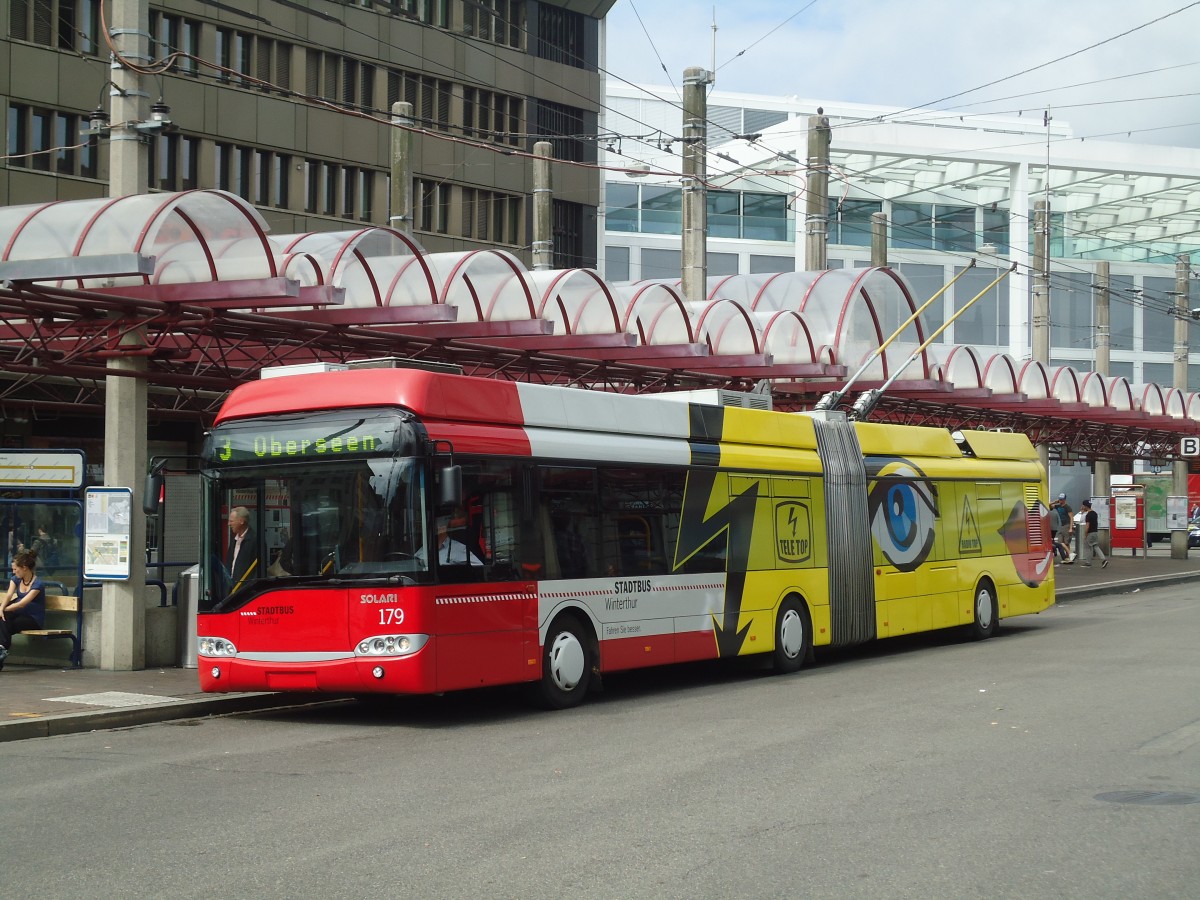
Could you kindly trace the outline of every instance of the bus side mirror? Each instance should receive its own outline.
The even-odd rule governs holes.
[[[438,504],[443,507],[456,507],[462,504],[462,471],[459,465],[449,465],[440,469],[438,473]]]
[[[165,461],[153,465],[146,479],[143,497],[143,510],[146,515],[153,515],[158,513],[163,484],[163,470]]]

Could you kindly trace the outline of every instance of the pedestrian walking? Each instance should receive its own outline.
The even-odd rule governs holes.
[[[1070,541],[1074,528],[1073,513],[1066,501],[1066,494],[1061,492],[1051,505],[1052,523],[1055,532],[1054,543],[1055,553],[1063,564],[1072,564],[1075,560],[1075,555],[1070,548]]]
[[[1083,522],[1083,537],[1084,559],[1080,565],[1091,567],[1093,556],[1099,555],[1101,561],[1101,568],[1108,566],[1109,560],[1099,543],[1098,528],[1098,515],[1093,508],[1090,499],[1084,499],[1081,504],[1081,511],[1084,515]]]

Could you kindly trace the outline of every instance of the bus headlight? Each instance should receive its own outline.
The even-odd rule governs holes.
[[[428,635],[420,634],[393,634],[372,636],[361,640],[355,649],[355,655],[362,657],[397,657],[410,655],[420,650],[428,640]]]
[[[200,656],[217,657],[232,657],[237,655],[236,647],[227,639],[215,637],[198,637],[198,651]]]

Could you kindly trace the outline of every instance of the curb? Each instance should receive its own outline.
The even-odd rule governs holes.
[[[316,700],[308,694],[255,693],[182,700],[112,710],[84,711],[0,723],[0,743],[36,738],[131,727],[168,721],[246,712],[299,707],[316,707],[343,702],[345,698],[335,696]]]
[[[1130,593],[1145,588],[1166,586],[1200,579],[1200,572],[1186,572],[1163,575],[1125,579],[1118,581],[1107,581],[1093,585],[1086,585],[1056,590],[1055,600],[1071,600],[1110,594],[1116,595]]]

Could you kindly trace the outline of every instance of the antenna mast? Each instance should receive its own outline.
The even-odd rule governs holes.
[[[713,19],[711,27],[712,33],[711,63],[710,67],[711,77],[710,84],[715,84],[716,68],[716,53],[717,35],[718,27],[716,21],[716,8],[714,5],[713,10]]]

